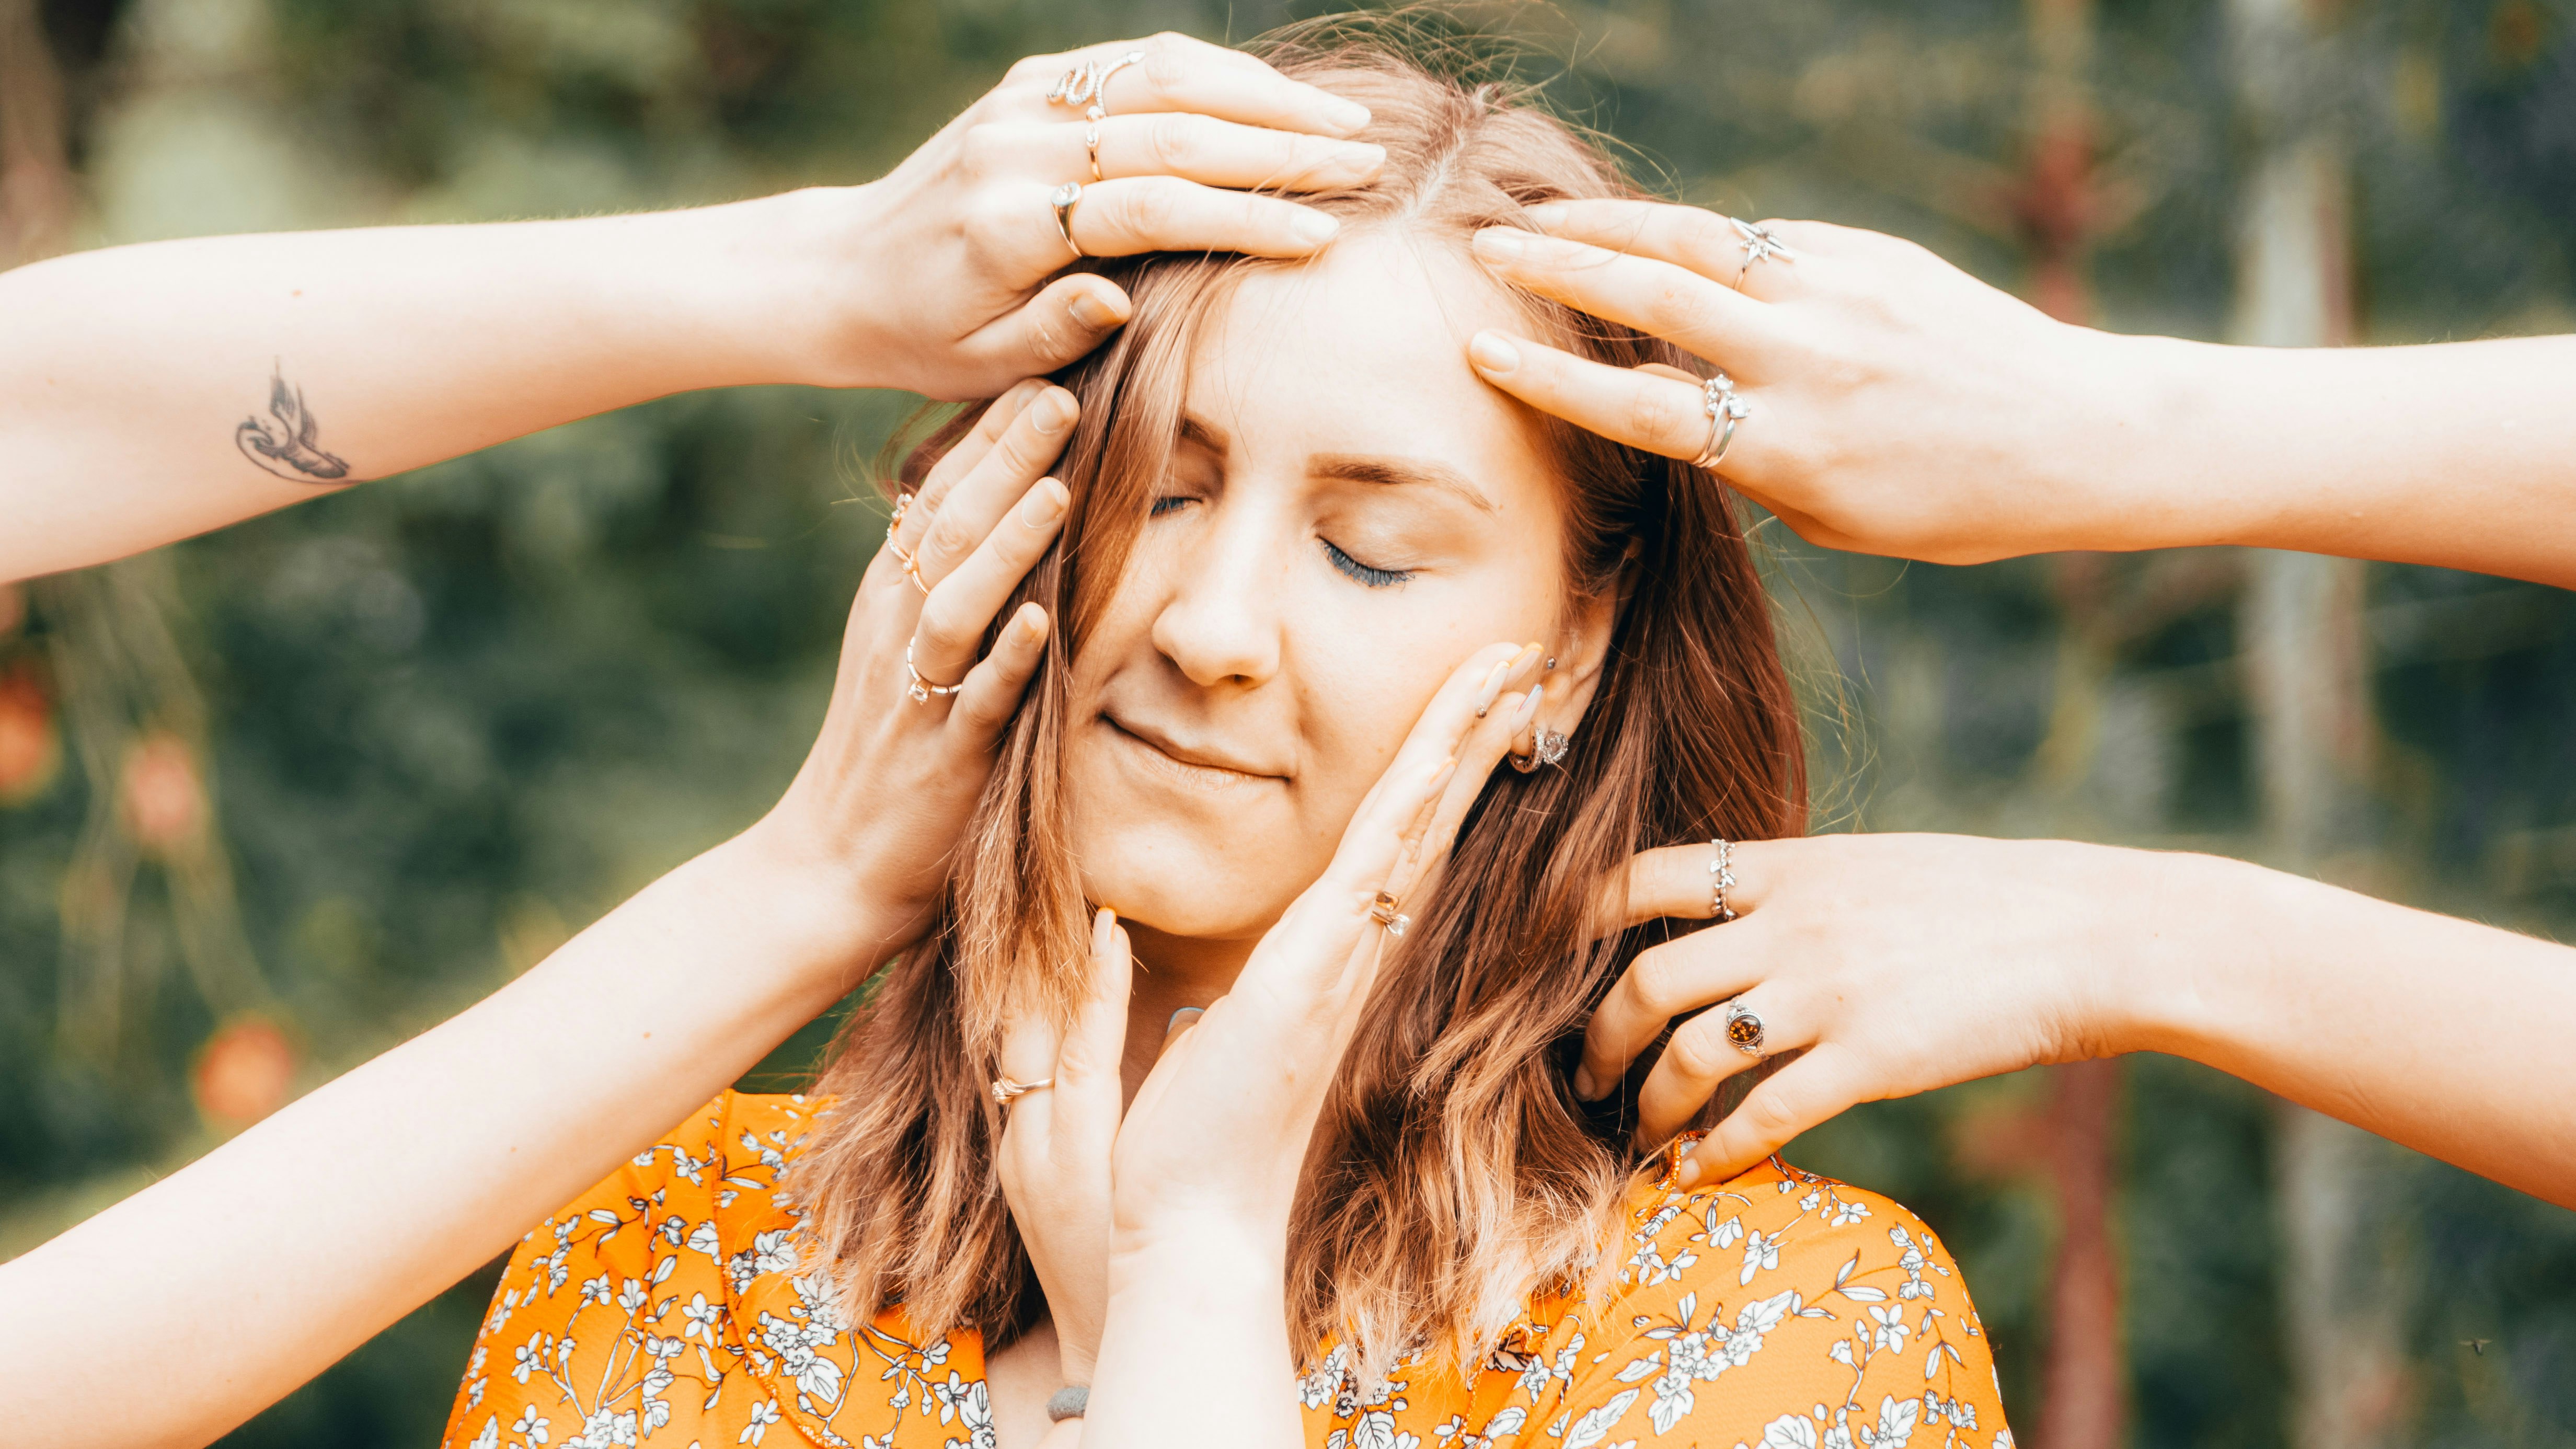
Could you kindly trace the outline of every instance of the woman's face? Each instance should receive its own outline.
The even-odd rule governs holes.
[[[1066,764],[1075,846],[1088,896],[1129,918],[1150,956],[1155,937],[1250,943],[1328,863],[1345,826],[1439,684],[1476,648],[1507,640],[1560,649],[1563,535],[1555,482],[1526,416],[1467,369],[1463,345],[1480,327],[1525,328],[1528,324],[1465,259],[1380,230],[1347,237],[1314,265],[1244,277],[1192,360],[1183,439],[1113,598],[1073,666]],[[1545,704],[1540,720],[1571,728],[1562,699]]]

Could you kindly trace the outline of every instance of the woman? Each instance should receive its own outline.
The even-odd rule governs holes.
[[[1922,1224],[1885,1199],[1774,1164],[1688,1194],[1629,1142],[1630,1100],[1585,1109],[1569,1090],[1570,1047],[1589,1005],[1662,923],[1595,940],[1595,913],[1644,844],[1797,831],[1804,785],[1796,724],[1756,576],[1713,476],[1527,416],[1476,381],[1456,349],[1476,326],[1533,328],[1603,363],[1673,362],[1672,349],[1515,300],[1473,268],[1467,238],[1539,201],[1634,195],[1607,157],[1523,100],[1439,80],[1366,45],[1268,56],[1285,74],[1365,104],[1388,161],[1374,183],[1312,197],[1344,225],[1328,259],[1298,268],[1170,255],[1110,268],[1137,306],[1119,340],[1027,406],[1079,405],[1059,484],[969,438],[927,470],[863,588],[854,635],[909,633],[906,675],[835,699],[897,727],[993,697],[982,678],[1044,617],[1061,630],[1009,732],[924,946],[894,962],[834,1052],[817,1099],[724,1096],[529,1236],[506,1273],[449,1422],[450,1445],[759,1442],[773,1426],[823,1443],[1024,1445],[1080,1433],[1108,1444],[1737,1443],[2007,1444],[1985,1344],[1953,1263]],[[1723,915],[1719,875],[1676,916]],[[1170,1018],[1202,1011],[1157,1058]],[[997,616],[997,660],[973,660]]]
[[[2234,544],[2421,563],[2576,586],[2576,336],[2378,349],[2236,349],[2061,325],[1901,240],[1812,222],[1742,223],[1691,208],[1616,199],[1534,209],[1526,224],[1480,234],[1475,251],[1496,275],[1562,304],[1639,326],[1732,371],[1748,415],[1712,419],[1696,381],[1609,368],[1500,328],[1469,343],[1480,375],[1533,407],[1667,457],[1698,457],[1732,427],[1724,475],[1814,542],[1947,563],[2040,552]],[[2185,1056],[2534,1195],[2576,1208],[2576,1060],[2560,1046],[2576,1026],[2576,948],[2401,907],[2234,860],[2056,842],[1889,835],[1760,842],[1740,855],[1742,923],[1643,957],[1588,1028],[1582,1091],[1613,1083],[1672,1017],[1737,998],[1802,1058],[1759,1087],[1693,1154],[1686,1181],[1730,1176],[1849,1106],[2031,1065],[2147,1050]],[[1641,1093],[1640,1132],[1652,1139],[1695,1114],[1743,1059],[1692,1040],[1718,1024],[1701,1016],[1652,1067]],[[1642,912],[1689,898],[1699,862],[1678,852],[1640,862],[1634,895]]]

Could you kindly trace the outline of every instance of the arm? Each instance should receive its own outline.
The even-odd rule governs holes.
[[[1070,258],[1047,193],[1093,165],[1079,114],[1044,97],[1054,77],[1088,53],[1030,59],[883,180],[691,211],[571,221],[385,229],[165,242],[64,257],[0,275],[0,581],[99,562],[598,412],[689,389],[768,383],[903,388],[951,398],[984,397],[1081,356],[1126,318],[1128,301],[1106,278],[1060,272]],[[1380,148],[1340,142],[1366,115],[1239,54],[1175,36],[1097,50],[1147,56],[1114,76],[1096,155],[1102,175],[1075,211],[1074,240],[1090,255],[1205,248],[1299,257],[1329,240],[1330,219],[1283,199],[1221,188],[1347,185],[1375,171]]]
[[[2186,1057],[2547,1200],[2576,1207],[2576,1065],[2560,1045],[2576,1015],[2576,950],[2220,858],[2049,841],[2006,842],[1933,835],[1844,835],[1739,844],[1728,901],[1741,918],[1644,951],[1604,1001],[1588,1030],[1577,1092],[1592,1098],[1616,1088],[1672,1017],[1733,999],[1762,1018],[1765,1052],[1806,1051],[1752,1091],[1693,1154],[1685,1183],[1735,1173],[1847,1107],[2040,1064],[2151,1050]],[[1693,1119],[1725,1079],[1756,1061],[1726,1043],[1719,1012],[1685,1021],[1637,1084],[1641,1141],[1666,1138]],[[1710,915],[1709,846],[1694,844],[1641,854],[1629,878],[1627,920]]]
[[[979,642],[1022,576],[1052,542],[1065,499],[1062,484],[1041,478],[1075,421],[1071,394],[1031,383],[1006,396],[933,470],[900,527],[930,592],[924,597],[886,546],[859,587],[831,706],[816,746],[778,806],[748,833],[667,875],[486,1002],[313,1093],[168,1179],[0,1268],[0,1301],[45,1309],[0,1316],[0,1387],[16,1437],[65,1446],[199,1445],[218,1437],[492,1256],[714,1095],[919,933],[944,880],[944,861],[988,777],[993,745],[1046,647],[1045,611],[1025,603],[979,664]],[[962,681],[954,695],[907,698],[906,647],[929,679]],[[137,1394],[131,1364],[175,1366]]]
[[[1959,564],[2037,552],[2243,544],[2448,567],[2576,586],[2576,336],[2375,349],[2262,349],[2125,337],[2059,323],[1913,245],[1880,234],[1810,222],[1768,223],[1792,250],[1750,265],[1735,223],[1701,209],[1636,202],[1581,202],[1534,208],[1531,232],[1495,228],[1478,237],[1477,255],[1504,280],[1665,338],[1729,371],[1749,409],[1721,465],[1726,479],[1821,545]],[[1482,376],[1533,406],[1667,457],[1697,458],[1712,440],[1698,380],[1673,371],[1621,372],[1515,337],[1481,333],[1470,350]]]

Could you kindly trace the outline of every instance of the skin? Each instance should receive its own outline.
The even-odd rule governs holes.
[[[1500,280],[1673,340],[1729,371],[1752,408],[1722,466],[1729,481],[1818,544],[1957,564],[2037,552],[2237,544],[2426,564],[2576,586],[2576,337],[2374,349],[2259,349],[2122,337],[2058,323],[1901,240],[1813,222],[1766,222],[1796,253],[1753,263],[1728,219],[1692,207],[1587,201],[1536,208],[1537,233],[1498,228],[1478,236],[1475,254]],[[1590,1022],[1578,1092],[1605,1093],[1675,1016],[1737,997],[1764,1019],[1767,1049],[1806,1053],[1756,1089],[1685,1164],[1685,1182],[1732,1176],[1848,1106],[2038,1064],[2146,1050],[2182,1055],[2553,1202],[2576,1207],[2576,1062],[2558,1046],[2576,1026],[2576,951],[2229,860],[2053,841],[1997,842],[1938,836],[1838,836],[1739,845],[1733,923],[1642,954]],[[1608,436],[1677,457],[1697,457],[1711,440],[1697,379],[1600,367],[1498,327],[1470,341],[1472,363],[1497,390]],[[1665,1137],[1751,1060],[1723,1042],[1716,1012],[1684,1025],[1642,1080],[1640,1140]],[[1706,846],[1640,856],[1629,896],[1644,915],[1707,915]]]
[[[198,239],[85,252],[0,273],[0,516],[0,581],[93,564],[609,409],[684,390],[766,383],[899,388],[943,398],[984,398],[1085,354],[1126,319],[1128,299],[1103,277],[1058,273],[1071,257],[1047,199],[1058,182],[1085,180],[1073,238],[1090,255],[1211,248],[1301,258],[1330,242],[1333,219],[1290,200],[1230,188],[1306,189],[1364,182],[1384,159],[1379,147],[1343,140],[1367,120],[1364,108],[1284,78],[1244,54],[1168,35],[1026,60],[885,178],[697,210],[579,220]],[[1147,57],[1110,80],[1095,184],[1080,115],[1044,95],[1069,66],[1137,50]],[[312,424],[312,446],[295,452],[315,473],[244,447],[244,420],[282,444]]]
[[[1106,1443],[1182,1442],[1223,1409],[1273,1398],[1281,1412],[1255,1432],[1262,1443],[1298,1443],[1281,1294],[1287,1214],[1320,1098],[1373,975],[1381,935],[1365,912],[1386,869],[1409,902],[1433,887],[1436,860],[1505,748],[1526,750],[1535,725],[1576,730],[1609,639],[1610,602],[1567,598],[1557,486],[1524,411],[1480,383],[1458,353],[1468,333],[1518,314],[1463,257],[1397,232],[1350,235],[1315,264],[1245,278],[1193,365],[1186,410],[1194,426],[1100,625],[1074,664],[1066,761],[1073,837],[1091,898],[1116,904],[1095,935],[1096,994],[1067,1035],[1024,1022],[1005,1045],[1007,1075],[1058,1082],[1014,1105],[1002,1148],[1004,1185],[1046,1291],[1054,1331],[1019,1341],[989,1364],[996,1423],[1007,1446],[1048,1434],[1039,1405],[1062,1382],[1093,1386],[1087,1433]],[[1408,577],[1371,583],[1335,567],[1327,542],[1362,564]],[[1431,464],[1464,486],[1384,479]],[[1176,1384],[1203,1398],[1205,1417],[1170,1401]],[[1172,1040],[1174,1012],[1207,1009]]]
[[[662,1134],[919,935],[1006,721],[1046,646],[1047,619],[1031,605],[979,662],[979,640],[1058,526],[1066,493],[1045,477],[1076,414],[1071,394],[1010,378],[1079,354],[1125,316],[1125,298],[1094,276],[1039,286],[1064,260],[1044,189],[1086,167],[1080,131],[1042,92],[1078,55],[1034,58],[883,182],[664,217],[215,240],[94,253],[0,275],[0,440],[9,451],[0,578],[95,562],[313,495],[259,468],[234,442],[241,413],[264,402],[272,357],[294,357],[327,447],[369,478],[676,388],[768,379],[891,384],[947,394],[1008,390],[937,470],[858,586],[831,706],[814,750],[777,806],[740,836],[671,872],[485,1002],[303,1098],[195,1163],[0,1268],[0,1301],[47,1308],[0,1318],[0,1382],[13,1441],[71,1446],[198,1445],[214,1440],[510,1245],[529,1227]],[[1210,189],[1290,173],[1373,170],[1374,154],[1335,150],[1354,123],[1346,106],[1229,52],[1162,36],[1113,83],[1102,163],[1114,179],[1076,212],[1086,250],[1213,244],[1306,256],[1295,203]],[[960,692],[908,700],[905,646],[928,677]],[[130,1392],[133,1362],[163,1364],[148,1395]]]

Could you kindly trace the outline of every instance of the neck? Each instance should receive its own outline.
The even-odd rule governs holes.
[[[1164,1048],[1172,1014],[1186,1008],[1205,1008],[1229,990],[1259,939],[1204,939],[1173,936],[1126,921],[1134,958],[1129,1015],[1122,1071],[1126,1096],[1130,1101]]]

